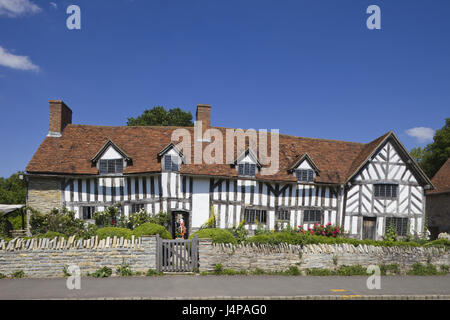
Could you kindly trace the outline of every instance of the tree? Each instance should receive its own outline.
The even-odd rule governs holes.
[[[136,118],[128,118],[127,125],[130,126],[193,126],[192,116],[191,112],[187,112],[182,110],[178,108],[174,108],[167,111],[164,107],[160,106],[156,106],[152,109],[148,109],[144,111],[141,115]]]
[[[24,181],[19,179],[19,175],[24,173],[22,172],[18,172],[7,178],[0,178],[0,204],[25,204],[26,200],[26,190]]]
[[[433,142],[429,144],[424,148],[413,148],[410,152],[411,156],[416,159],[421,167],[428,176],[428,177],[432,178],[440,168],[446,161],[450,156],[450,118],[446,118],[446,122],[444,126],[440,129],[436,130],[435,134],[433,138]]]

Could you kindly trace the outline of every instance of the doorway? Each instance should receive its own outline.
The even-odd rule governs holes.
[[[185,211],[172,211],[171,214],[171,219],[170,230],[169,230],[171,234],[173,239],[180,238],[188,239],[189,237],[189,212]]]
[[[376,232],[376,218],[374,217],[364,217],[363,220],[363,236],[362,234],[363,239],[368,239],[375,240]]]

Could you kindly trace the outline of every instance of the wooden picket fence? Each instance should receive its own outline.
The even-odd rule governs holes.
[[[158,272],[192,272],[198,269],[198,238],[196,235],[192,240],[178,239],[170,240],[162,239],[158,234],[156,237],[157,241],[156,254],[156,268]]]

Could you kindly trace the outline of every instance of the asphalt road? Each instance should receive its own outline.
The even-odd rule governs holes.
[[[117,277],[97,279],[85,277],[81,278],[81,290],[69,290],[66,286],[67,278],[43,279],[0,279],[0,299],[81,299],[120,298],[168,299],[179,298],[189,299],[218,298],[228,299],[241,298],[247,299],[288,298],[316,297],[359,298],[363,299],[368,296],[424,296],[429,295],[450,299],[450,275],[442,276],[387,276],[381,277],[381,289],[375,289],[369,290],[366,285],[367,277],[354,276],[346,277],[271,276],[211,276],[189,275],[166,275],[154,277]]]

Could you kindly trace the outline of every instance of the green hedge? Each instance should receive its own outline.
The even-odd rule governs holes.
[[[417,247],[423,245],[413,241],[388,241],[362,240],[339,237],[337,238],[321,236],[301,234],[290,232],[272,232],[267,234],[261,234],[250,237],[247,242],[259,244],[275,244],[273,245],[284,243],[300,245],[315,244],[343,244],[341,243],[352,244],[355,246],[361,245],[386,246],[390,247],[393,246],[412,246]],[[450,241],[441,238],[440,240],[432,241],[425,244],[422,246],[443,246],[447,247],[450,246]]]
[[[54,239],[56,237],[63,237],[67,239],[68,237],[67,235],[57,232],[49,231],[44,234],[39,234],[35,237],[40,238],[45,238]]]
[[[158,234],[164,239],[172,239],[172,237],[170,233],[162,226],[158,224],[148,222],[139,226],[132,231],[132,234],[139,237],[143,236],[154,235]]]
[[[112,227],[104,227],[106,228],[101,228],[96,231],[96,235],[101,239],[105,239],[108,237],[113,237],[115,236],[119,237],[123,237],[126,239],[131,239],[132,233],[132,231],[128,229],[124,228]]]
[[[190,238],[192,238],[196,235],[198,235],[198,238],[208,238],[212,239],[214,243],[229,243],[236,244],[237,242],[236,238],[233,235],[230,231],[222,229],[214,228],[207,228],[205,229],[201,229],[190,236]]]

